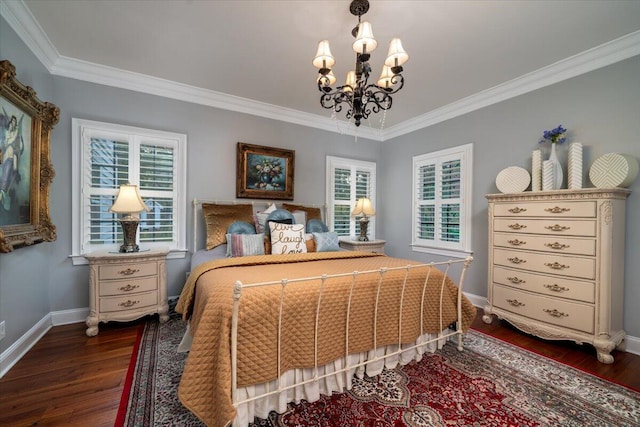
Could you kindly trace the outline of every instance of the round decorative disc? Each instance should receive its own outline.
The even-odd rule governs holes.
[[[531,182],[531,177],[528,171],[522,167],[512,166],[507,168],[506,168],[499,172],[496,178],[496,185],[499,191],[503,193],[519,193],[525,191]]]
[[[590,180],[595,187],[600,188],[627,187],[633,183],[637,176],[639,171],[639,165],[637,160],[630,155],[618,153],[608,153],[595,160],[590,169],[589,174]]]

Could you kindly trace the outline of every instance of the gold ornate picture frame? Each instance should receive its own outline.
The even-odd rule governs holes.
[[[276,199],[281,200],[294,200],[294,173],[295,151],[249,144],[238,142],[237,147],[237,169],[236,198]]]
[[[50,137],[52,128],[59,120],[59,109],[53,104],[39,100],[34,89],[17,81],[15,68],[8,60],[0,60],[0,252],[9,252],[21,246],[28,246],[45,241],[56,241],[56,228],[51,220],[49,212],[50,186],[53,180],[55,173],[50,160]]]

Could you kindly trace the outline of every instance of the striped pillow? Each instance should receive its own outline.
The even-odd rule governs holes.
[[[264,234],[260,233],[260,234],[226,234],[227,244],[227,257],[240,257],[254,255],[264,255]]]

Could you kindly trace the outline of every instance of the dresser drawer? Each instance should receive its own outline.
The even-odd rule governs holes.
[[[157,290],[157,276],[148,276],[143,278],[107,281],[102,281],[99,285],[99,292],[100,296],[119,295],[124,295],[142,292]]]
[[[541,294],[591,303],[595,302],[595,283],[590,281],[583,281],[539,274],[535,274],[524,271],[495,266],[493,269],[493,282],[511,287]]]
[[[142,263],[132,263],[113,265],[101,265],[99,269],[99,279],[102,280],[133,278],[153,275],[157,275],[157,262],[144,262]]]
[[[494,221],[494,230],[497,232],[513,232],[529,234],[540,234],[553,235],[595,237],[597,224],[595,220],[537,219],[496,218]]]
[[[556,255],[552,254],[510,250],[498,248],[494,248],[494,264],[525,270],[562,276],[580,278],[594,280],[595,276],[596,262],[594,258],[573,257]]]
[[[573,254],[591,256],[596,256],[596,240],[593,238],[575,238],[560,236],[548,236],[524,235],[509,233],[495,233],[493,237],[493,245],[498,246],[512,248],[568,254]]]
[[[101,312],[113,312],[129,310],[134,310],[143,307],[153,306],[158,304],[158,293],[155,291],[151,292],[141,293],[115,297],[107,297],[101,298],[99,303]]]
[[[574,302],[533,294],[523,291],[516,290],[498,285],[494,285],[493,294],[493,305],[508,311],[524,316],[551,324],[574,329],[592,334],[594,330],[595,311],[593,306],[585,304]]]
[[[523,217],[533,216],[538,217],[567,217],[590,218],[596,218],[596,201],[589,201],[567,202],[555,201],[557,202],[542,202],[500,203],[495,204],[494,209],[494,216]]]

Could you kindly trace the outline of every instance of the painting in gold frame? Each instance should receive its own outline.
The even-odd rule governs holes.
[[[284,200],[294,200],[294,171],[295,151],[249,144],[238,142],[237,147],[237,168],[236,197],[241,198],[271,199]]]
[[[17,81],[15,68],[8,60],[0,60],[0,252],[10,252],[16,248],[56,239],[56,228],[51,220],[49,212],[49,197],[50,187],[55,173],[50,160],[50,137],[52,128],[59,121],[59,109],[53,104],[39,100],[34,89]]]

